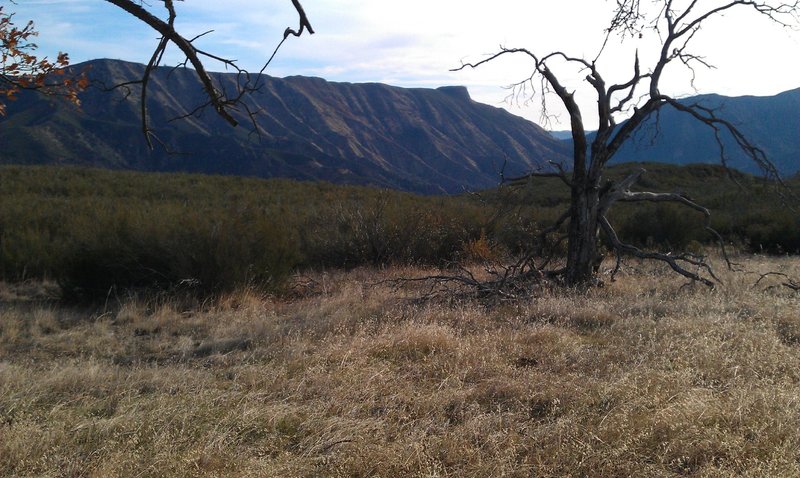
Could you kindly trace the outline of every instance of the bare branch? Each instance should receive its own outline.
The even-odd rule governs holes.
[[[288,27],[284,33],[284,39],[290,35],[290,34],[299,37],[303,33],[304,29],[308,30],[311,35],[315,33],[299,0],[291,0],[299,16],[300,23],[299,30],[295,31]]]
[[[796,292],[800,291],[800,282],[784,273],[776,272],[766,272],[768,273],[761,274],[760,278],[756,281],[753,287],[757,287],[765,278],[772,276],[782,277],[786,280],[780,284]],[[775,286],[771,286],[766,289],[768,289]]]
[[[600,217],[600,226],[616,251],[642,259],[656,260],[667,263],[675,272],[694,281],[698,281],[711,288],[715,285],[713,281],[702,276],[685,268],[684,264],[690,265],[704,270],[718,282],[720,282],[714,275],[709,265],[704,261],[689,254],[685,254],[675,255],[644,251],[632,245],[628,244],[622,242],[609,222],[605,217]]]
[[[131,0],[105,0],[124,10],[143,22],[161,34],[163,38],[174,44],[182,51],[194,68],[201,83],[217,113],[231,125],[235,126],[239,123],[228,112],[224,99],[215,86],[203,63],[198,57],[196,49],[192,46],[191,42],[182,36],[175,30],[173,25],[158,18]]]
[[[777,181],[783,185],[780,175],[775,166],[767,157],[764,151],[750,142],[747,138],[737,127],[727,120],[717,117],[714,110],[696,103],[686,105],[670,97],[662,96],[663,101],[679,111],[689,114],[701,123],[713,129],[720,149],[720,159],[722,164],[726,164],[725,149],[720,134],[722,130],[728,131],[741,150],[754,162],[761,168],[767,178]]]
[[[501,46],[501,51],[485,59],[475,63],[465,63],[450,71],[459,71],[468,67],[473,69],[492,61],[506,54],[523,54],[531,58],[534,62],[534,69],[545,78],[552,90],[561,100],[570,115],[573,145],[575,153],[573,157],[573,171],[581,171],[582,175],[585,171],[585,152],[587,144],[586,136],[580,109],[574,98],[574,94],[570,92],[563,86],[554,72],[548,68],[545,62],[549,58],[560,57],[571,62],[577,62],[587,67],[592,66],[584,60],[571,57],[561,52],[554,52],[540,59],[528,49],[522,48],[516,48],[508,49]]]
[[[698,16],[693,20],[686,23],[680,30],[676,32],[676,36],[681,36],[690,31],[697,28],[704,22],[711,17],[721,14],[730,9],[745,6],[751,7],[757,12],[774,22],[782,26],[786,27],[790,26],[790,22],[782,20],[783,17],[788,17],[793,20],[798,20],[798,8],[800,8],[800,1],[796,1],[792,3],[780,3],[774,6],[767,2],[740,0],[735,0],[726,4],[710,10]],[[678,21],[683,21],[688,17],[692,10],[688,8],[683,16],[678,18]],[[697,2],[696,0],[692,2],[692,8]]]
[[[239,124],[231,112],[241,106],[257,131],[257,126],[253,120],[255,112],[241,102],[244,95],[260,89],[260,76],[274,57],[277,51],[289,35],[299,36],[306,30],[312,35],[314,31],[299,0],[291,0],[300,20],[299,30],[287,28],[282,39],[254,82],[247,71],[237,66],[235,60],[227,59],[195,47],[193,42],[210,32],[202,33],[191,38],[187,38],[176,30],[175,21],[177,14],[173,0],[162,0],[168,15],[164,21],[143,7],[142,2],[131,0],[105,0],[109,3],[123,10],[141,21],[160,34],[161,38],[148,63],[142,78],[138,81],[124,83],[128,85],[137,84],[141,86],[141,102],[142,130],[151,148],[151,132],[147,118],[147,89],[152,71],[158,67],[169,42],[177,46],[186,58],[183,65],[190,64],[200,82],[208,100],[199,109],[211,106],[217,114],[233,127]],[[230,95],[222,89],[217,87],[201,58],[214,60],[239,73],[236,91]],[[198,108],[189,113],[175,117],[184,118],[198,112]]]
[[[622,111],[625,107],[634,97],[636,88],[644,78],[649,78],[650,74],[642,74],[640,70],[640,64],[638,50],[635,55],[634,70],[633,77],[627,83],[612,86],[608,88],[606,100],[610,103],[616,93],[622,91],[629,90],[626,96],[618,101],[616,106],[609,109],[609,116],[613,125],[613,115]]]
[[[518,185],[534,177],[549,178],[558,178],[569,187],[571,183],[563,166],[553,161],[547,162],[552,165],[557,171],[534,171],[521,176],[507,179],[504,181],[512,185]]]
[[[685,195],[676,193],[633,192],[629,189],[646,173],[646,169],[640,169],[627,177],[619,183],[611,186],[601,200],[599,212],[603,217],[616,201],[629,202],[669,202],[681,204],[702,214],[704,218],[703,228],[714,238],[729,269],[733,270],[737,264],[731,261],[722,236],[711,225],[711,215],[708,209],[698,204]]]

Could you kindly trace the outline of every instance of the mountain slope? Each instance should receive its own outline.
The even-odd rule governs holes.
[[[755,145],[762,148],[781,174],[790,175],[800,171],[800,88],[769,97],[728,97],[717,95],[702,95],[682,100],[684,104],[697,103],[716,110],[716,115],[733,123]],[[621,149],[613,159],[614,163],[637,161],[651,161],[682,165],[692,163],[720,163],[720,151],[713,130],[690,117],[669,107],[661,109],[657,127],[655,118],[650,118],[640,129],[633,139]],[[755,164],[747,158],[726,131],[721,136],[730,167],[746,172],[757,174],[761,172]]]
[[[9,105],[9,115],[0,121],[0,163],[62,163],[150,171],[181,171],[322,180],[383,186],[428,193],[450,193],[497,184],[501,174],[519,175],[545,164],[547,160],[567,161],[568,148],[534,124],[498,108],[471,101],[466,88],[407,89],[378,84],[333,83],[317,78],[298,77],[280,78],[264,77],[262,89],[248,98],[252,109],[260,112],[256,118],[262,134],[254,135],[244,112],[235,114],[243,126],[231,128],[209,110],[197,116],[170,122],[173,117],[192,110],[204,100],[202,91],[191,70],[160,68],[155,73],[150,84],[148,105],[151,124],[156,127],[161,141],[175,152],[171,153],[160,146],[149,152],[141,132],[138,107],[139,91],[90,89],[81,95],[82,107],[80,111],[58,101],[30,94]],[[95,84],[112,85],[140,77],[144,65],[110,60],[91,61],[89,74]],[[223,86],[233,88],[236,76],[232,74],[219,74]]]

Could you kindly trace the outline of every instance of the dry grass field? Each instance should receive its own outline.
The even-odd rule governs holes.
[[[753,288],[760,271],[779,270],[800,277],[800,259],[750,258],[744,265],[751,273],[723,273],[724,286],[712,291],[690,286],[657,265],[627,270],[617,281],[587,292],[547,291],[524,303],[489,306],[471,302],[448,304],[409,300],[420,293],[419,284],[395,289],[379,280],[425,273],[414,269],[364,270],[314,275],[293,298],[276,299],[243,292],[185,310],[175,300],[115,299],[97,312],[32,299],[47,293],[45,286],[2,287],[0,298],[0,475],[33,477],[200,476],[309,477],[323,476],[528,477],[698,477],[800,477],[800,294],[785,287],[766,288],[780,279],[771,276]]]

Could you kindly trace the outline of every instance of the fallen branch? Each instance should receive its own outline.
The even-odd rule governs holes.
[[[512,302],[532,297],[531,293],[535,288],[543,286],[556,277],[556,272],[540,270],[531,257],[527,256],[510,265],[503,265],[498,263],[485,265],[483,272],[490,278],[486,280],[479,279],[471,270],[461,265],[456,266],[457,272],[453,274],[436,274],[419,277],[391,279],[379,282],[374,285],[389,284],[396,286],[413,283],[422,283],[430,286],[427,292],[415,300],[427,301],[440,298],[455,299],[467,299],[480,300],[486,302]]]
[[[753,287],[757,287],[765,278],[772,276],[776,276],[781,277],[785,279],[785,281],[780,283],[780,285],[786,287],[795,292],[800,291],[800,282],[784,273],[776,272],[766,272],[768,273],[761,274],[760,278],[754,283]],[[773,284],[772,286],[768,286],[765,290],[769,290],[775,287]]]

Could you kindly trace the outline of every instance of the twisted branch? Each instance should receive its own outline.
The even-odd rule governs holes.
[[[148,124],[147,113],[147,89],[152,72],[160,65],[167,46],[171,43],[179,48],[186,58],[181,66],[191,65],[202,86],[208,100],[190,113],[176,117],[175,119],[188,117],[209,106],[223,119],[232,126],[237,126],[238,122],[231,113],[242,104],[256,131],[257,127],[253,118],[255,114],[242,100],[244,95],[260,89],[260,77],[289,35],[299,36],[306,30],[312,35],[314,31],[299,0],[291,0],[300,20],[300,25],[297,31],[287,27],[282,39],[254,81],[248,71],[239,67],[234,60],[227,59],[196,48],[192,42],[210,32],[204,33],[188,39],[175,29],[176,12],[173,0],[162,0],[168,15],[166,21],[159,18],[147,10],[139,3],[132,0],[106,0],[146,24],[162,36],[145,69],[141,79],[123,83],[113,88],[138,84],[141,88],[141,104],[142,130],[151,149],[154,135]],[[202,57],[222,63],[226,68],[230,67],[238,73],[237,90],[231,97],[216,87],[215,82],[203,63]]]

